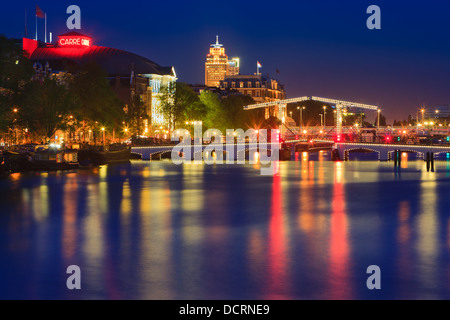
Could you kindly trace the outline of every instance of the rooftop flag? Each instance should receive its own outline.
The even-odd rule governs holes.
[[[36,7],[36,17],[40,18],[44,18],[45,17],[45,13],[37,6]]]
[[[259,74],[259,69],[262,68],[261,62],[260,64],[258,60],[257,62],[257,73],[255,74],[259,75],[260,73]]]

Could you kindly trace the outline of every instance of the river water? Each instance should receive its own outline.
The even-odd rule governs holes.
[[[365,161],[331,162],[326,152],[314,155],[299,154],[297,161],[278,163],[279,175],[261,176],[259,165],[222,165],[188,164],[177,166],[168,161],[150,162],[134,162],[68,172],[14,174],[0,182],[0,299],[308,299],[450,299],[450,164],[449,160],[436,161],[435,172],[427,172],[425,163],[404,156],[402,168],[395,170],[392,162]],[[66,288],[67,266],[76,265],[81,268],[81,290],[70,290]],[[381,272],[381,290],[369,290],[366,285],[367,267],[376,264]]]

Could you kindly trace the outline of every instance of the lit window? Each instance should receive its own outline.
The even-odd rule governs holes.
[[[234,82],[232,82],[232,88],[236,88],[236,83]]]
[[[252,84],[249,80],[248,84],[248,88],[251,88],[252,86]]]
[[[240,88],[243,88],[244,86],[244,82],[240,82]]]
[[[255,83],[256,88],[260,88],[260,83],[258,82]]]

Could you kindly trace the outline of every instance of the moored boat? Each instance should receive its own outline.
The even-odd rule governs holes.
[[[69,170],[78,168],[79,165],[78,160],[78,150],[67,149],[61,150],[57,148],[53,147],[41,146],[37,146],[30,162],[31,170]]]
[[[83,166],[96,165],[100,165],[118,162],[126,162],[130,161],[131,157],[131,147],[127,145],[122,145],[118,145],[102,146],[90,146],[87,148],[78,150],[78,159],[79,163]]]

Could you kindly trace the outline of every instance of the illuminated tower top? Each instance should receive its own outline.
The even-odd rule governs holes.
[[[211,47],[218,48],[220,48],[224,46],[221,44],[219,44],[218,37],[218,35],[216,35],[216,42],[215,44],[211,44]]]
[[[225,49],[222,44],[219,43],[218,36],[216,36],[216,43],[210,45],[210,51],[208,56],[212,56],[215,60],[225,57],[227,58],[225,53]]]
[[[228,70],[228,58],[225,53],[225,49],[223,45],[219,43],[218,36],[216,36],[216,43],[210,45],[210,50],[206,57],[205,68],[205,83],[207,86],[216,87],[220,87],[220,81],[224,79],[227,74]]]

